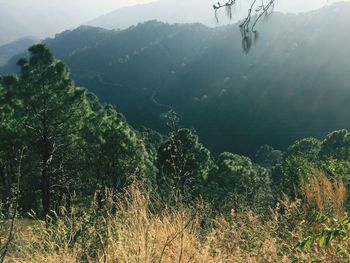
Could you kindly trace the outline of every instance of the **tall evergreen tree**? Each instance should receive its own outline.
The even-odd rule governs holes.
[[[215,169],[212,170],[208,181],[210,190],[207,195],[208,199],[213,203],[215,207],[223,207],[227,205],[229,209],[233,208],[237,210],[247,206],[256,211],[270,203],[272,195],[271,190],[270,174],[265,168],[253,164],[251,160],[247,157],[242,156],[226,152],[221,154],[218,158]]]
[[[155,167],[147,150],[144,143],[136,131],[128,124],[123,115],[117,112],[111,105],[102,106],[94,95],[89,95],[92,114],[86,122],[83,130],[84,144],[83,148],[84,150],[85,166],[91,167],[89,173],[93,174],[86,179],[93,180],[93,186],[98,185],[100,189],[106,187],[113,188],[117,190],[121,190],[133,180],[143,180],[146,185],[151,186],[155,180]]]
[[[40,179],[42,207],[44,215],[48,214],[52,206],[53,184],[58,182],[57,178],[60,170],[65,164],[66,157],[74,143],[79,141],[79,131],[82,126],[86,111],[86,100],[84,100],[85,90],[74,86],[74,82],[70,78],[68,69],[65,64],[55,58],[46,46],[39,44],[29,48],[30,56],[29,61],[22,59],[18,61],[21,71],[19,77],[5,77],[2,82],[5,88],[13,91],[11,95],[13,99],[9,101],[14,110],[14,117],[24,132],[23,137],[23,142],[30,147],[30,154],[37,158],[37,162],[41,175]]]
[[[200,143],[197,135],[192,131],[188,129],[179,129],[171,134],[168,140],[161,145],[158,151],[158,162],[157,162],[159,171],[158,178],[158,184],[160,192],[165,196],[174,193],[174,191],[180,193],[182,197],[189,197],[198,196],[201,192],[203,186],[212,165],[212,160],[209,151]]]
[[[124,117],[111,106],[102,106],[96,97],[82,88],[76,87],[70,77],[68,69],[65,64],[55,58],[46,46],[40,44],[29,48],[30,56],[29,61],[22,59],[18,61],[21,71],[19,76],[5,76],[1,78],[0,95],[1,103],[0,146],[0,175],[1,189],[11,185],[13,177],[13,160],[17,150],[26,145],[27,150],[27,171],[23,181],[24,188],[22,193],[23,199],[35,200],[40,198],[42,214],[47,215],[51,209],[56,209],[60,203],[67,200],[73,191],[85,196],[92,193],[100,187],[109,187],[120,190],[131,182],[132,177],[145,180],[149,185],[154,182],[156,173],[154,165],[142,139],[127,122]],[[37,208],[34,201],[27,205],[22,204],[27,210]],[[35,195],[39,191],[41,197]]]

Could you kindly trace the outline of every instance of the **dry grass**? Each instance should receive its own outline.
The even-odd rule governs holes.
[[[304,206],[306,210],[315,209],[322,212],[330,211],[337,214],[343,213],[344,205],[346,198],[346,188],[343,182],[339,179],[334,179],[332,183],[323,172],[316,170],[313,174],[306,179],[301,179],[301,187],[303,191],[305,199]]]
[[[160,213],[152,213],[149,195],[140,191],[137,186],[132,186],[127,195],[121,200],[116,201],[112,193],[107,193],[106,210],[95,213],[96,209],[94,205],[87,211],[80,211],[74,208],[68,212],[62,208],[61,215],[51,221],[47,228],[42,221],[37,221],[26,231],[22,233],[17,232],[16,241],[7,262],[109,262],[152,263],[156,262],[171,263],[176,262],[180,263],[195,262],[211,263],[224,262],[230,263],[241,262],[311,262],[317,259],[321,262],[344,262],[344,255],[339,255],[339,249],[349,250],[349,242],[338,242],[331,246],[323,248],[318,246],[304,250],[298,247],[298,243],[304,238],[310,226],[305,223],[304,205],[299,200],[292,202],[286,198],[270,211],[270,216],[263,218],[250,211],[238,214],[233,211],[229,217],[220,216],[212,220],[212,227],[204,230],[202,225],[205,214],[200,209],[192,208],[180,204],[177,208],[166,208]],[[308,198],[323,208],[327,206],[326,201],[331,196],[335,198],[343,197],[343,186],[339,184],[331,189],[327,182],[322,178],[327,193],[319,193],[320,187],[314,189]],[[317,185],[315,181],[308,181],[312,185]],[[341,202],[331,201],[340,206]]]

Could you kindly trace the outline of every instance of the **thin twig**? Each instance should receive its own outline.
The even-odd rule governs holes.
[[[159,263],[161,263],[166,249],[173,241],[189,227],[190,223],[194,220],[195,216],[195,214],[194,213],[188,222],[187,222],[180,232],[176,233],[175,234],[171,239],[169,235],[163,247],[162,252],[160,256]]]
[[[1,248],[0,253],[1,251],[0,259],[0,263],[3,263],[5,259],[9,247],[13,239],[14,235],[14,230],[16,215],[17,217],[19,199],[20,187],[21,167],[23,157],[24,153],[24,147],[21,151],[18,168],[17,179],[17,186],[15,199],[14,204],[14,209],[13,214],[11,218],[11,222],[8,236],[7,240],[3,248]]]

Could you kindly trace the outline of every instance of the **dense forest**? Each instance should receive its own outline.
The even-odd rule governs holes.
[[[97,97],[85,88],[77,87],[71,78],[68,67],[61,61],[56,59],[45,45],[39,44],[29,48],[29,59],[18,59],[19,75],[3,75],[0,80],[1,115],[0,166],[0,188],[1,214],[10,216],[14,209],[24,216],[28,213],[39,219],[46,219],[46,229],[33,244],[26,245],[37,247],[37,253],[59,253],[60,249],[73,254],[76,246],[83,246],[77,256],[79,261],[97,261],[112,234],[108,232],[109,220],[115,216],[123,218],[117,211],[137,213],[147,209],[144,215],[133,214],[137,223],[141,216],[160,215],[170,207],[183,213],[184,232],[190,224],[205,237],[216,217],[221,215],[223,220],[239,220],[240,215],[253,216],[262,227],[261,231],[271,231],[262,223],[273,216],[284,218],[275,227],[285,227],[289,224],[301,224],[297,237],[286,238],[287,232],[265,232],[292,246],[297,244],[298,248],[276,247],[276,257],[292,259],[298,255],[325,258],[333,253],[339,258],[346,257],[335,250],[324,256],[321,247],[334,242],[346,251],[348,245],[339,241],[348,238],[349,219],[344,212],[349,207],[345,190],[350,182],[350,133],[346,130],[335,131],[322,138],[304,138],[295,142],[284,153],[266,145],[260,147],[253,159],[235,153],[225,152],[214,157],[202,143],[195,130],[179,127],[179,118],[174,110],[170,110],[164,120],[171,131],[166,136],[146,127],[136,131],[113,106],[100,103]],[[254,256],[248,251],[266,239],[260,235],[249,248],[242,246],[242,256]],[[132,203],[145,198],[150,201],[151,205]],[[203,212],[200,217],[183,206]],[[208,254],[207,260],[215,261],[216,253]],[[268,210],[285,204],[280,212]],[[298,214],[289,219],[287,210]],[[87,240],[87,233],[98,235]],[[287,231],[298,231],[293,226]],[[311,249],[311,255],[302,249]],[[303,200],[303,205],[298,204],[299,200]],[[282,205],[279,200],[286,200]],[[54,247],[64,245],[68,247]]]
[[[40,42],[32,38],[23,38],[0,48],[0,98],[0,262],[68,262],[178,263],[203,262],[214,263],[265,262],[350,262],[350,137],[349,38],[344,31],[344,24],[350,24],[350,3],[338,3],[312,12],[295,15],[274,13],[268,23],[260,23],[247,49],[247,34],[251,34],[251,27],[232,25],[210,28],[200,24],[168,24],[152,20],[124,30],[110,30],[88,26],[66,31]],[[214,4],[215,11],[231,8],[236,1]],[[114,22],[112,13],[99,19],[100,23]],[[159,4],[152,3],[135,9],[143,10]],[[30,46],[26,52],[21,52],[25,46]]]
[[[203,143],[216,156],[224,151],[232,151],[252,157],[261,145],[267,144],[284,151],[296,140],[311,136],[321,139],[334,130],[346,128],[350,129],[348,101],[350,97],[349,84],[349,64],[347,58],[350,54],[349,38],[342,29],[343,25],[350,24],[349,15],[350,7],[349,3],[339,3],[319,10],[299,15],[286,15],[275,13],[268,22],[259,24],[260,38],[248,55],[242,52],[241,38],[237,24],[213,28],[209,28],[199,24],[176,24],[170,25],[155,21],[146,22],[122,31],[100,29],[86,26],[65,32],[45,41],[54,54],[68,65],[77,84],[86,87],[97,95],[102,102],[110,103],[128,118],[130,124],[138,129],[144,126],[165,133],[170,132],[162,118],[169,109],[174,109],[181,118],[180,126],[194,128],[198,133]],[[20,57],[16,56],[2,72],[15,72],[15,64]]]

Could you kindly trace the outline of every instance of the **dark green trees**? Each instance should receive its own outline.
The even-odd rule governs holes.
[[[245,207],[249,207],[254,210],[257,210],[265,206],[271,202],[272,195],[270,181],[270,175],[266,169],[258,165],[254,165],[249,158],[235,154],[229,153],[222,153],[217,160],[217,167],[211,171],[209,182],[209,200],[212,199],[217,208],[227,205],[236,209],[237,210]]]
[[[289,195],[294,196],[299,194],[299,186],[301,178],[305,178],[312,173],[317,167],[318,156],[321,146],[321,141],[315,138],[306,138],[296,142],[288,148],[287,152],[284,155],[282,166],[281,182],[281,188],[280,190]]]
[[[323,140],[319,154],[320,162],[321,169],[325,171],[329,176],[333,177],[337,177],[341,179],[348,187],[350,184],[350,133],[346,130],[338,130],[340,131],[335,131],[326,136],[327,137]]]
[[[29,150],[28,155],[37,161],[32,163],[35,170],[40,172],[40,178],[35,178],[40,180],[40,185],[43,214],[47,214],[51,208],[53,190],[52,185],[58,183],[57,178],[60,171],[65,166],[71,146],[80,139],[78,133],[82,126],[85,115],[86,107],[84,107],[84,90],[75,88],[73,82],[69,77],[68,70],[66,66],[61,62],[55,59],[49,50],[43,45],[37,45],[29,48],[30,56],[29,62],[23,59],[19,60],[18,64],[21,69],[21,74],[17,77],[4,77],[2,80],[4,87],[12,91],[12,99],[9,106],[13,108],[14,112],[14,120],[18,129],[23,130],[22,144],[28,146]]]
[[[166,141],[159,147],[158,154],[158,166],[159,172],[158,176],[159,190],[164,196],[178,192],[183,196],[198,196],[201,192],[203,186],[212,165],[210,153],[199,141],[198,136],[192,131],[188,129],[181,129],[172,133],[167,141]]]
[[[322,148],[320,150],[320,157],[323,159],[332,158],[340,160],[345,160],[350,161],[350,133],[346,130],[338,130],[340,131],[335,131],[326,136],[326,137],[322,144]]]
[[[349,134],[347,130],[341,130],[330,133],[323,141],[313,138],[306,138],[298,141],[289,147],[283,158],[281,176],[283,181],[281,191],[293,196],[301,194],[300,189],[300,182],[303,177],[305,179],[314,174],[317,170],[321,171],[330,178],[335,178],[343,180],[344,183],[349,184],[350,180],[349,174],[350,172],[350,154]]]
[[[191,129],[177,129],[167,137],[147,129],[137,132],[128,124],[125,118],[109,105],[102,105],[94,95],[81,88],[76,87],[70,77],[68,68],[60,61],[56,59],[44,45],[37,45],[30,48],[29,61],[22,59],[18,62],[21,70],[19,76],[4,76],[0,78],[0,202],[5,204],[19,186],[21,195],[20,206],[24,211],[34,210],[44,215],[64,204],[69,206],[73,192],[80,202],[97,192],[102,193],[97,200],[102,205],[104,187],[111,188],[117,191],[121,191],[134,180],[142,181],[144,186],[158,192],[165,202],[174,202],[174,194],[187,203],[200,197],[204,197],[216,211],[228,211],[223,208],[243,209],[247,207],[256,211],[264,210],[283,192],[293,197],[301,194],[300,181],[319,169],[330,178],[339,177],[350,186],[350,137],[348,131],[344,130],[333,132],[322,141],[314,138],[308,138],[297,141],[283,154],[269,146],[262,146],[257,153],[255,160],[258,164],[254,164],[250,158],[230,153],[222,153],[215,161],[211,156],[209,151],[201,144],[197,135]],[[22,176],[18,186],[16,179],[19,164],[18,157],[21,152],[25,153],[21,163]],[[175,129],[178,120],[174,115],[170,126]]]
[[[4,88],[0,81],[0,199],[4,202],[7,198],[11,198],[11,189],[14,182],[14,177],[11,177],[10,174],[15,174],[15,165],[16,153],[20,147],[20,143],[17,136],[21,131],[16,125],[16,123],[12,121],[15,113],[12,107],[9,106],[7,102],[11,97],[12,90],[8,90]]]
[[[281,151],[277,150],[276,150],[272,147],[268,145],[262,145],[258,150],[255,156],[255,162],[260,165],[266,168],[271,168],[281,163],[283,157],[283,153]]]
[[[14,154],[22,147],[26,148],[25,176],[23,178],[23,202],[26,209],[41,210],[46,215],[74,192],[85,195],[95,190],[97,184],[108,187],[119,189],[126,185],[131,176],[142,177],[154,172],[144,145],[136,133],[126,122],[124,118],[111,107],[102,107],[95,97],[87,94],[86,90],[75,86],[69,75],[69,71],[65,64],[55,58],[44,45],[40,44],[29,48],[30,56],[29,61],[22,59],[18,61],[21,71],[19,76],[6,76],[1,78],[1,86],[0,93],[2,100],[0,158],[2,186],[9,183],[14,174],[12,170]],[[41,205],[37,205],[37,200],[41,200]]]
[[[98,186],[101,188],[109,187],[117,190],[121,190],[133,180],[147,178],[148,183],[154,182],[155,178],[155,169],[144,143],[138,135],[126,121],[124,117],[111,106],[104,106],[100,105],[94,96],[91,100],[93,108],[90,118],[86,121],[83,133],[84,141],[83,154],[86,167],[90,168],[88,172],[92,174],[87,178],[94,179],[93,185]]]

